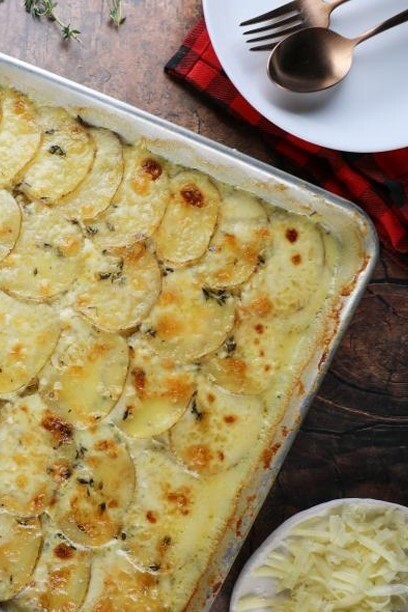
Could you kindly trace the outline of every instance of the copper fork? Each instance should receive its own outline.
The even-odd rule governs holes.
[[[266,43],[249,48],[253,51],[270,50],[287,35],[306,27],[315,26],[327,28],[330,22],[330,16],[333,10],[349,0],[333,0],[329,1],[321,0],[293,0],[275,9],[242,22],[240,26],[248,26],[265,22],[265,25],[244,32],[243,35],[263,34],[259,36],[249,38],[246,42],[250,43],[266,41],[271,41]]]

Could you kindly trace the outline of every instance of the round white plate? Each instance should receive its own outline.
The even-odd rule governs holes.
[[[296,514],[287,520],[274,531],[252,555],[243,568],[235,584],[232,594],[230,605],[230,612],[240,612],[239,600],[243,597],[250,595],[255,595],[266,600],[272,600],[276,593],[274,580],[254,574],[254,570],[264,565],[266,559],[272,550],[278,547],[281,542],[285,539],[293,528],[304,521],[314,517],[323,517],[338,513],[345,505],[364,506],[385,511],[391,508],[401,510],[408,515],[408,507],[380,500],[367,498],[346,498],[333,500],[320,504]],[[256,607],[256,612],[268,612],[271,607]]]
[[[364,42],[355,49],[353,65],[349,74],[341,84],[324,92],[309,94],[298,94],[283,91],[270,81],[266,74],[267,52],[249,52],[240,22],[284,4],[284,0],[203,0],[204,14],[212,44],[225,71],[242,96],[265,117],[290,133],[310,142],[331,148],[353,152],[370,152],[391,150],[408,145],[408,22]],[[346,36],[355,36],[376,24],[407,8],[407,0],[351,0],[336,9],[331,15],[331,28]]]

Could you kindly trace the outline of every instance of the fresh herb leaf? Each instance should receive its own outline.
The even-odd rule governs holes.
[[[57,155],[63,157],[67,156],[66,155],[66,153],[63,148],[58,145],[53,145],[49,147],[48,151],[50,154]]]
[[[207,302],[209,299],[213,299],[220,305],[224,305],[230,296],[230,293],[224,290],[214,290],[203,286],[202,291]]]
[[[112,3],[111,9],[109,15],[110,19],[114,26],[118,28],[125,22],[126,18],[122,13],[122,4],[121,0],[113,0]]]
[[[79,42],[79,37],[80,31],[71,27],[71,24],[65,24],[58,16],[55,12],[55,10],[57,3],[50,0],[24,0],[24,4],[26,12],[31,14],[35,18],[41,19],[42,18],[46,18],[57,23],[61,31],[62,38],[65,40],[74,39]]]

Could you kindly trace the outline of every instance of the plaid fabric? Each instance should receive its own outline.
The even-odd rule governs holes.
[[[279,159],[279,165],[307,180],[356,203],[371,216],[383,245],[402,266],[408,267],[408,148],[380,153],[360,154],[337,151],[314,145],[287,133],[262,117],[237,91],[224,72],[211,44],[204,20],[202,18],[189,33],[182,46],[164,67],[167,73],[191,86],[205,95],[206,99],[256,128]]]

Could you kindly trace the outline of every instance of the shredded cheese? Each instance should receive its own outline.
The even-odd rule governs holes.
[[[276,612],[331,612],[337,610],[400,612],[408,609],[408,514],[397,508],[389,508],[384,511],[375,506],[365,504],[345,505],[331,514],[307,519],[291,530],[286,538],[266,556],[263,565],[253,570],[254,575],[271,578],[277,597],[260,597],[251,594],[241,598],[238,604],[238,610],[272,610]]]

